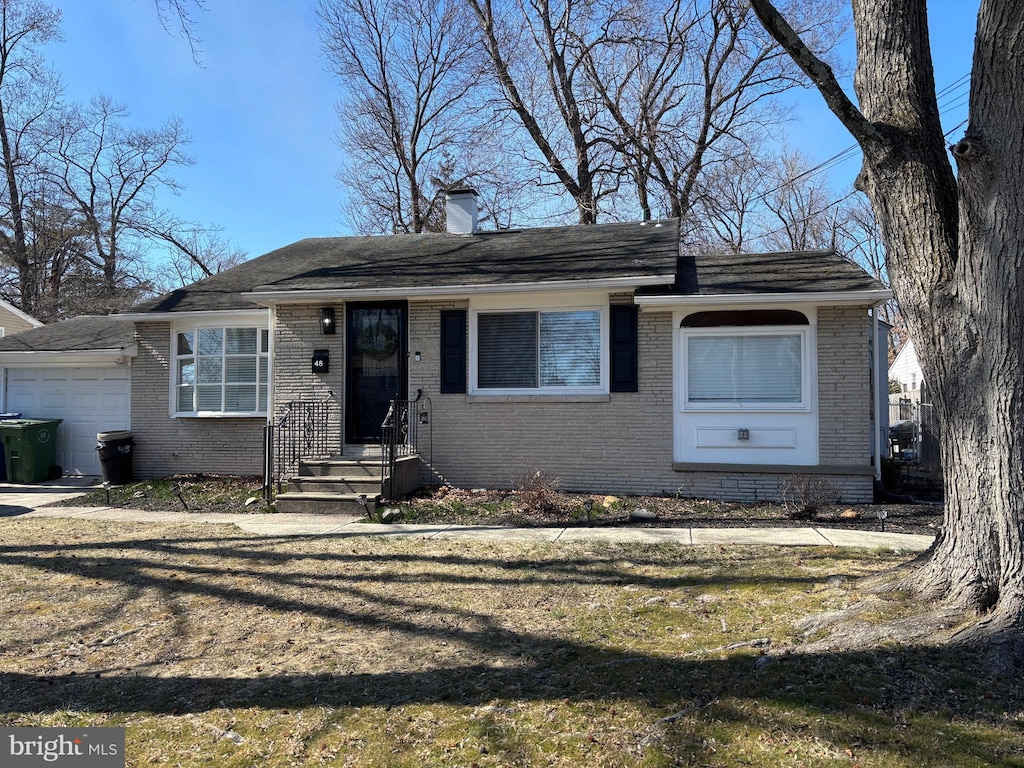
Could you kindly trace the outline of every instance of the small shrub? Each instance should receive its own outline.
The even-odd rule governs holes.
[[[833,484],[824,478],[811,475],[791,475],[783,479],[779,485],[779,496],[788,516],[792,519],[813,519],[821,506],[837,503],[841,496],[840,490]]]
[[[556,478],[552,478],[541,470],[537,470],[515,481],[515,495],[518,505],[524,512],[536,514],[546,514],[557,511],[559,507],[558,487],[560,481]]]
[[[884,457],[881,461],[881,477],[882,487],[888,491],[893,491],[899,488],[901,483],[903,466],[901,462],[894,458]]]

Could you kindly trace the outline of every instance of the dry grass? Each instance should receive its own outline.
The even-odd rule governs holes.
[[[808,641],[792,627],[806,613],[842,608],[857,598],[855,577],[876,572],[900,560],[894,553],[798,549],[496,544],[353,537],[259,538],[226,526],[150,526],[35,519],[0,522],[0,723],[7,725],[126,725],[130,766],[567,766],[772,765],[821,766],[1024,765],[1021,736],[1024,704],[1016,681],[987,678],[980,663],[936,646],[813,655],[784,654]]]

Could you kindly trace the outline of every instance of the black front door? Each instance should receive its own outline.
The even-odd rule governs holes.
[[[373,303],[351,303],[347,305],[346,326],[347,369],[345,439],[349,443],[370,443],[380,441],[381,425],[386,415],[390,400],[407,398],[407,375],[406,302],[377,302]]]

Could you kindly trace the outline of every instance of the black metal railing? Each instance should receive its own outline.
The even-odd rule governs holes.
[[[270,499],[275,485],[279,493],[284,478],[297,472],[300,460],[311,458],[324,458],[330,455],[329,424],[332,400],[326,399],[317,401],[291,401],[286,405],[282,414],[274,423],[266,425],[264,432],[264,497]]]
[[[400,458],[420,454],[420,425],[429,425],[429,398],[424,398],[422,390],[418,390],[414,399],[394,399],[390,401],[389,408],[382,424],[381,452],[382,492],[386,498],[394,498],[396,494],[393,488],[397,462]]]

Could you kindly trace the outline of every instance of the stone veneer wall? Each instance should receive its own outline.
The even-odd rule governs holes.
[[[171,337],[170,324],[166,322],[136,323],[139,353],[131,365],[131,424],[135,443],[133,461],[134,474],[141,478],[156,478],[176,473],[197,472],[237,475],[262,474],[264,418],[174,418],[170,416]]]

